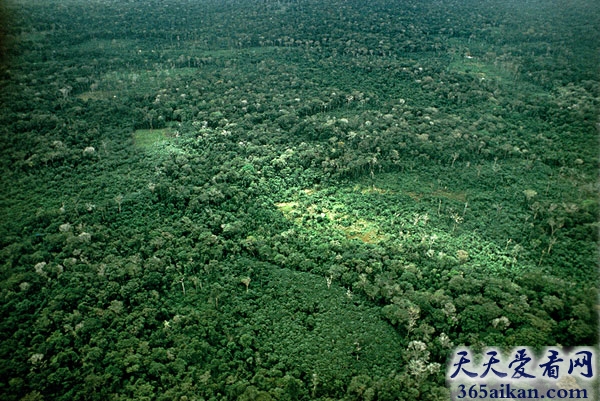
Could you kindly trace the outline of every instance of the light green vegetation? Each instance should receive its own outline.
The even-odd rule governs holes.
[[[174,136],[173,130],[166,128],[161,129],[139,129],[134,132],[134,142],[136,146],[142,149],[147,150],[151,148],[156,145],[158,146],[166,144],[168,142],[168,138]]]

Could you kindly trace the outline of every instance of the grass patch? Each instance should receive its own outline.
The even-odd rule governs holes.
[[[163,128],[161,129],[144,129],[136,130],[133,135],[134,145],[138,148],[147,150],[152,147],[159,144],[164,144],[168,143],[169,138],[174,135],[174,131],[170,128]]]
[[[281,203],[276,203],[275,205],[286,217],[290,216],[293,211],[298,208],[298,202],[279,202]]]
[[[309,191],[304,191],[305,194],[312,197],[301,203],[296,201],[275,203],[275,205],[287,219],[304,228],[320,230],[325,234],[332,231],[337,231],[339,234],[347,239],[355,239],[367,243],[376,243],[383,240],[387,237],[381,234],[377,223],[354,216],[348,213],[347,207],[342,203],[337,203],[326,206],[312,195],[319,195],[313,190]]]

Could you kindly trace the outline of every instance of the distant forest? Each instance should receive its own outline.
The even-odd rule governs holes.
[[[598,294],[600,47],[600,2],[588,0],[441,0],[6,0],[0,4],[0,134],[0,399],[7,401],[147,400],[182,401],[317,400],[448,401],[446,363],[455,346],[541,349],[546,346],[598,345]]]

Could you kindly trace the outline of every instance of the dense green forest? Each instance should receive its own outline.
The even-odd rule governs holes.
[[[591,345],[598,343],[598,110],[600,106],[600,3],[584,0],[440,0],[7,0],[0,9],[4,23],[0,25],[0,399],[5,400],[447,400],[445,364],[454,346]]]

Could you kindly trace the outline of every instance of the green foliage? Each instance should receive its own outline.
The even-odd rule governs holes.
[[[87,2],[2,2],[0,22],[0,285],[0,398],[8,400],[155,400],[447,400],[443,368],[452,346],[597,345],[598,233],[597,158],[598,60],[598,5],[577,0],[566,15],[558,3],[504,4],[369,1],[265,1],[259,14],[253,1],[205,1]]]

